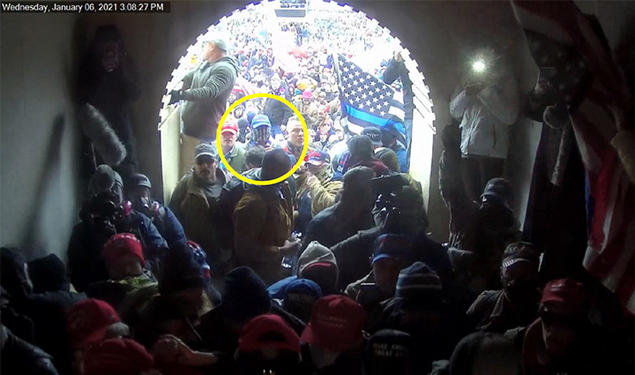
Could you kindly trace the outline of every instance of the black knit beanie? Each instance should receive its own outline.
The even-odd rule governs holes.
[[[225,290],[222,302],[223,310],[227,317],[239,321],[243,321],[267,312],[271,309],[271,303],[269,295],[266,290],[266,286],[264,282],[251,268],[242,266],[234,269],[228,273],[225,279]]]

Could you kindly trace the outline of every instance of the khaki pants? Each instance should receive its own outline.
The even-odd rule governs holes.
[[[180,151],[179,170],[180,176],[183,176],[190,171],[193,165],[194,159],[194,154],[196,146],[202,142],[197,138],[181,134],[180,136],[181,142],[180,147]]]

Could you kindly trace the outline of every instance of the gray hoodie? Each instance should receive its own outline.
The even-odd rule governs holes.
[[[237,61],[232,57],[226,55],[213,63],[205,61],[194,70],[186,75],[183,80],[184,86],[183,97],[186,101],[182,111],[183,129],[184,134],[201,139],[212,140],[216,138],[216,132],[219,122],[227,107],[227,100],[234,86],[239,69]]]
[[[322,245],[317,241],[312,241],[307,247],[305,251],[301,255],[298,260],[298,275],[301,275],[305,268],[310,265],[314,263],[322,262],[326,262],[333,263],[337,268],[337,262],[335,256],[331,250],[326,247]]]

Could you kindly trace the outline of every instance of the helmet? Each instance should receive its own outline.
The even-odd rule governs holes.
[[[146,175],[139,173],[135,173],[130,176],[130,183],[129,183],[131,187],[136,187],[141,186],[146,187],[149,189],[153,188],[149,179]]]

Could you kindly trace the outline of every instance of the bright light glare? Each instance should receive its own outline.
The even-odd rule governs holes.
[[[472,65],[472,67],[473,71],[477,73],[481,73],[485,71],[486,70],[486,66],[485,62],[481,59],[477,59],[479,60],[474,61]]]

